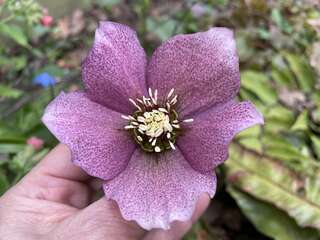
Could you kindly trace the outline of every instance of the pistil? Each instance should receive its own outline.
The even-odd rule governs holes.
[[[178,115],[174,108],[178,101],[178,96],[174,94],[174,89],[171,89],[166,98],[161,101],[158,98],[158,90],[153,91],[150,87],[148,90],[149,97],[143,96],[134,100],[130,98],[129,101],[138,109],[131,115],[121,117],[128,120],[128,124],[123,128],[132,132],[136,141],[142,148],[144,150],[148,152],[154,152],[159,153],[171,149],[175,150],[175,142],[181,130],[181,123],[192,123],[194,119],[185,119],[181,121],[178,119]]]

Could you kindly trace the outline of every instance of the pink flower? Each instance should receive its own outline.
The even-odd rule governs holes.
[[[48,10],[46,9],[43,10],[43,15],[41,19],[40,20],[42,25],[46,27],[50,27],[52,25],[53,21],[53,17],[48,14]]]
[[[134,220],[145,229],[158,228],[168,229],[173,220],[186,220],[190,218],[200,194],[206,192],[213,198],[216,187],[216,176],[213,170],[228,158],[228,145],[236,133],[255,124],[263,124],[263,117],[250,102],[237,103],[234,99],[240,87],[240,79],[238,57],[232,31],[225,28],[213,28],[206,32],[176,36],[163,43],[155,52],[149,61],[137,38],[136,33],[128,27],[117,23],[102,22],[96,32],[94,45],[83,64],[82,73],[85,88],[84,92],[61,93],[47,108],[43,117],[44,123],[59,140],[69,146],[72,152],[74,163],[82,168],[89,174],[104,180],[104,190],[106,197],[117,202],[124,218],[128,220]]]
[[[34,150],[39,150],[43,147],[44,141],[41,139],[37,137],[33,136],[27,139],[27,144],[33,147]]]

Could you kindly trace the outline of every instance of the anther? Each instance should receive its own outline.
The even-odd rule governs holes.
[[[167,97],[167,99],[171,99],[170,98],[174,92],[174,88],[172,88],[168,94]]]
[[[183,120],[183,122],[188,123],[190,123],[194,121],[194,119],[190,118],[191,119],[187,119]]]
[[[161,152],[161,151],[160,147],[157,146],[154,148],[155,152]]]
[[[128,125],[124,127],[126,130],[131,129],[135,129],[137,127],[130,125]]]
[[[133,99],[129,98],[129,101],[137,108],[141,111],[143,110],[141,108]]]
[[[174,145],[170,140],[169,142],[170,146],[174,151],[176,149]]]

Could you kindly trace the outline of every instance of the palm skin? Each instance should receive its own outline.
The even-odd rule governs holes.
[[[209,202],[209,198],[207,194],[203,194],[199,200],[192,218],[187,222],[174,222],[168,231],[157,229],[152,230],[148,232],[139,227],[134,221],[127,221],[122,218],[116,203],[103,197],[95,201],[94,197],[101,184],[96,180],[89,176],[82,170],[72,164],[70,150],[64,145],[60,144],[54,149],[26,176],[15,186],[6,193],[0,199],[0,239],[19,240],[23,239],[28,240],[58,240],[62,239],[75,240],[101,240],[105,239],[128,240],[142,239],[149,240],[153,239],[158,240],[181,239],[184,234],[191,228],[193,222],[196,221],[205,210]]]

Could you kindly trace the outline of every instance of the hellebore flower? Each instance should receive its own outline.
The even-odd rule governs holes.
[[[33,84],[39,85],[45,88],[50,87],[48,86],[52,86],[56,84],[56,79],[48,73],[46,72],[39,74],[34,78],[32,82],[33,82]]]
[[[213,198],[216,187],[216,176],[213,169],[228,158],[228,145],[236,133],[255,124],[263,124],[263,117],[250,102],[237,103],[234,99],[239,89],[240,81],[238,58],[232,31],[225,28],[213,28],[206,32],[176,36],[163,43],[155,52],[149,62],[135,32],[125,25],[109,22],[102,22],[96,32],[94,45],[83,64],[82,75],[85,88],[84,92],[62,93],[47,107],[42,121],[60,141],[68,145],[71,149],[74,163],[91,175],[105,180],[103,187],[106,197],[116,201],[124,218],[137,221],[140,226],[146,229],[157,228],[167,229],[174,220],[186,220],[190,218],[200,194],[206,192]]]

